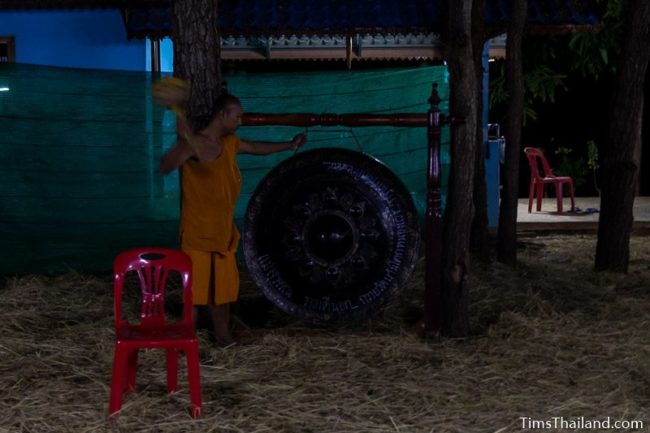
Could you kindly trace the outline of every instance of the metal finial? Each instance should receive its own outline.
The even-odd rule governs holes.
[[[437,89],[438,85],[437,82],[433,82],[435,83],[432,83],[432,90],[431,95],[428,100],[428,101],[431,106],[431,108],[437,107],[439,104],[441,100]]]

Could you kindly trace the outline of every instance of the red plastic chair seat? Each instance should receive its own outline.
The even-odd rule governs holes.
[[[192,417],[196,418],[201,415],[200,365],[198,339],[193,328],[192,313],[192,287],[191,260],[184,252],[160,248],[146,248],[126,251],[117,256],[114,263],[114,287],[115,347],[109,407],[109,416],[117,414],[121,409],[123,392],[135,390],[136,375],[138,366],[138,351],[142,349],[164,349],[166,354],[167,388],[169,393],[177,391],[178,359],[179,352],[184,352],[186,358]],[[181,320],[177,322],[169,322],[165,316],[164,302],[166,283],[171,272],[179,272],[183,288],[183,312]],[[134,324],[126,321],[122,316],[122,307],[125,276],[131,272],[136,273],[140,284],[140,308],[139,323]]]
[[[523,150],[527,157],[530,166],[531,174],[529,193],[528,213],[531,213],[533,200],[536,198],[536,210],[539,212],[542,208],[542,199],[544,195],[544,189],[546,184],[552,184],[555,186],[557,206],[557,213],[563,213],[563,188],[564,184],[568,185],[571,203],[571,212],[575,210],[574,190],[572,178],[568,176],[555,176],[552,171],[543,153],[540,149],[527,147]],[[544,176],[540,175],[539,164],[541,164]]]

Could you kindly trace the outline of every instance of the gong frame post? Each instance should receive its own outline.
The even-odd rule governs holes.
[[[428,157],[427,178],[427,202],[425,217],[425,272],[424,333],[435,336],[440,334],[442,326],[442,313],[441,309],[442,289],[442,223],[441,190],[441,166],[440,155],[441,133],[443,117],[439,107],[440,99],[437,89],[437,83],[433,82],[432,87],[432,92],[428,101],[430,106],[427,116]]]

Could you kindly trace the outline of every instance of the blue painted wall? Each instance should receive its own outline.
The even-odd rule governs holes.
[[[17,63],[84,68],[126,70],[147,70],[151,66],[147,61],[147,42],[143,40],[127,40],[120,10],[67,10],[63,11],[22,11],[0,12],[0,36],[15,36]]]

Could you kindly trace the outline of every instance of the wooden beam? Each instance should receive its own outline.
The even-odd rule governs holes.
[[[342,114],[324,113],[320,114],[310,113],[290,113],[278,114],[256,113],[244,113],[242,120],[242,124],[246,126],[258,126],[271,125],[308,126],[322,125],[323,126],[334,126],[338,125],[359,127],[370,126],[384,126],[423,127],[427,126],[427,113],[421,113],[377,114]]]

